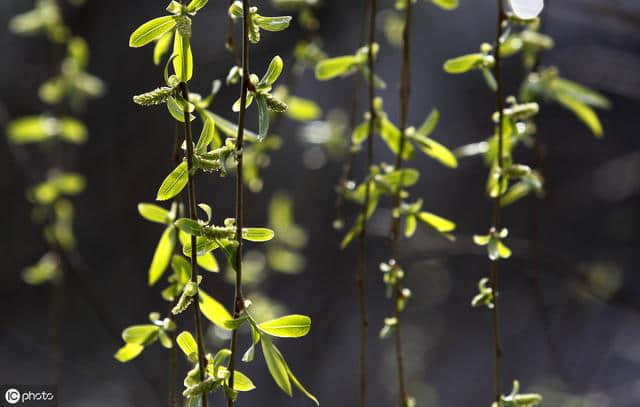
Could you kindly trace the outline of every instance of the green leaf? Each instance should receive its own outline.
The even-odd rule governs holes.
[[[352,143],[355,144],[361,144],[368,138],[369,134],[369,121],[367,120],[355,128],[352,135]]]
[[[269,127],[270,117],[265,95],[259,94],[256,97],[258,106],[259,120],[259,128],[258,141],[262,141],[268,135]]]
[[[361,61],[355,56],[351,55],[349,56],[345,56],[327,59],[321,61],[316,65],[315,76],[317,80],[324,81],[332,79],[338,76],[342,76],[353,73],[357,64]]]
[[[176,26],[176,22],[173,16],[165,16],[156,18],[145,23],[135,30],[130,37],[129,46],[136,48],[141,47],[159,38],[167,32],[171,30]]]
[[[174,224],[180,230],[190,235],[197,236],[201,236],[203,232],[203,227],[198,221],[186,218],[182,218],[177,220]]]
[[[444,65],[444,69],[447,73],[454,74],[459,74],[467,72],[477,67],[483,62],[484,56],[482,53],[475,53],[462,56],[447,60]]]
[[[208,144],[211,144],[215,137],[215,120],[209,115],[204,115],[204,123],[202,132],[198,140],[195,148],[195,152],[199,154],[206,152]]]
[[[246,392],[254,390],[256,388],[252,381],[245,375],[235,369],[234,374],[234,383],[233,390],[242,392]],[[229,378],[226,379],[226,384],[229,385]]]
[[[314,101],[294,96],[291,96],[286,100],[288,107],[286,114],[289,118],[302,122],[307,122],[319,119],[323,113],[321,108]]]
[[[234,318],[231,315],[223,305],[203,291],[199,290],[200,305],[201,311],[205,317],[217,326],[225,330],[229,329],[225,326],[225,322]]]
[[[416,134],[409,138],[415,142],[418,146],[425,154],[446,166],[452,168],[456,168],[458,165],[457,159],[453,153],[449,149],[432,139],[426,137],[422,137]]]
[[[164,224],[168,224],[167,223],[171,216],[169,211],[159,206],[153,204],[145,203],[139,203],[138,206],[138,211],[142,217],[152,222]]]
[[[167,53],[171,44],[171,41],[173,37],[173,32],[168,31],[158,39],[155,45],[154,49],[154,53],[153,57],[155,65],[159,65],[162,61],[162,57]]]
[[[176,238],[175,227],[171,225],[165,229],[156,248],[149,270],[148,277],[148,282],[149,286],[153,286],[162,276],[169,265],[171,258],[173,254],[176,242]]]
[[[263,337],[261,343],[263,353],[269,372],[276,383],[287,395],[292,396],[292,390],[285,360],[277,349],[273,344],[270,338],[266,337]]]
[[[585,86],[563,78],[555,78],[552,83],[551,86],[554,92],[571,95],[571,97],[591,106],[604,109],[609,109],[611,105],[610,101],[605,97],[599,93]]]
[[[86,141],[88,132],[86,126],[81,122],[73,118],[69,117],[61,118],[60,125],[60,138],[66,141],[76,144],[82,143]]]
[[[587,125],[595,136],[599,138],[603,137],[603,131],[602,126],[598,117],[594,110],[589,106],[567,94],[556,94],[556,100],[562,105],[573,112],[581,121]]]
[[[168,110],[172,117],[179,122],[184,123],[185,119],[184,115],[185,113],[182,105],[173,97],[169,97],[166,102]],[[191,122],[195,119],[195,115],[189,114]]]
[[[419,220],[423,222],[431,227],[441,233],[445,233],[453,231],[456,227],[455,223],[451,221],[428,212],[420,212],[417,216]]]
[[[17,144],[41,142],[54,136],[59,132],[57,119],[38,116],[28,116],[13,121],[8,125],[7,130],[8,137],[11,142]]]
[[[272,17],[256,16],[255,23],[261,28],[267,31],[275,32],[282,31],[289,27],[292,17],[290,16],[280,16]]]
[[[187,82],[192,78],[193,72],[193,57],[190,45],[190,41],[188,37],[184,37],[177,31],[175,32],[173,54],[178,56],[173,61],[173,65],[176,76],[183,82]]]
[[[144,346],[149,344],[156,340],[158,335],[159,327],[155,325],[139,325],[135,326],[132,326],[126,329],[122,333],[122,338],[126,344],[134,344]]]
[[[243,239],[254,242],[264,242],[269,241],[273,239],[275,234],[274,231],[266,228],[243,228]]]
[[[184,284],[190,280],[191,276],[191,266],[189,262],[183,257],[179,255],[172,255],[171,265],[174,272],[178,278],[178,283]]]
[[[229,137],[233,138],[237,137],[238,130],[238,126],[224,118],[211,112],[212,116],[215,120],[216,127],[224,134]],[[245,128],[244,132],[245,134],[245,138],[250,139],[257,140],[258,137],[257,134]]]
[[[417,226],[417,221],[415,216],[414,215],[410,215],[406,217],[405,236],[408,238],[412,237],[415,233]]]
[[[254,326],[255,325],[250,325],[251,332],[252,338],[252,343],[248,350],[246,351],[242,357],[242,361],[246,363],[253,361],[255,353],[255,348],[261,338],[261,336],[259,332]]]
[[[401,137],[402,133],[392,122],[387,119],[381,119],[381,124],[380,133],[381,137],[386,143],[393,153],[397,155],[400,151]],[[407,142],[405,137],[404,147],[402,157],[404,161],[410,159],[413,154],[414,150],[413,146]]]
[[[122,362],[127,362],[135,358],[143,351],[144,347],[140,345],[132,343],[128,343],[121,347],[114,356],[117,361]]]
[[[420,174],[417,170],[410,168],[406,168],[399,170],[395,170],[387,174],[381,175],[375,178],[380,181],[394,190],[399,187],[404,188],[410,187],[416,184],[419,180]]]
[[[159,189],[155,200],[162,201],[168,200],[178,195],[188,183],[188,165],[186,161],[183,161],[166,177]]]
[[[193,0],[188,4],[187,8],[187,12],[190,13],[194,13],[198,11],[204,7],[208,2],[210,0]]]
[[[203,256],[214,250],[218,248],[219,246],[217,242],[204,237],[198,236],[196,240],[196,253],[199,259]],[[191,253],[192,249],[191,244],[191,240],[190,238],[185,242],[183,244],[183,254],[187,257],[191,257]]]
[[[319,407],[319,400],[308,391],[304,387],[295,376],[286,362],[282,354],[276,346],[272,344],[273,351],[280,359],[284,365],[287,374],[289,378],[293,383],[303,394],[314,402]]]
[[[273,85],[282,73],[283,67],[283,59],[279,56],[275,56],[270,63],[267,71],[263,77],[258,84],[258,86],[267,85]]]
[[[258,328],[269,335],[277,337],[290,338],[296,338],[306,336],[310,330],[311,324],[311,320],[308,316],[300,315],[290,315],[264,322],[258,325]]]
[[[184,331],[176,337],[176,341],[179,347],[183,352],[192,362],[196,363],[198,360],[198,348],[197,343],[189,331]]]
[[[423,137],[428,137],[432,134],[436,127],[440,119],[440,114],[439,110],[434,108],[430,113],[421,127],[417,130],[416,134]]]
[[[459,1],[457,0],[431,0],[432,3],[443,9],[447,10],[451,10],[456,9],[459,5]]]

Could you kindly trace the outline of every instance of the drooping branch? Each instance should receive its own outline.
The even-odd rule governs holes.
[[[497,84],[496,97],[496,106],[498,113],[498,143],[497,160],[499,169],[502,170],[504,165],[503,159],[504,143],[503,131],[504,107],[504,98],[501,55],[500,52],[500,44],[504,29],[505,14],[502,0],[497,0],[498,8],[497,29],[494,50],[494,55],[495,63],[494,72]],[[490,268],[490,279],[491,285],[494,295],[494,306],[492,309],[492,324],[493,328],[495,364],[494,370],[495,390],[495,401],[499,404],[502,391],[502,366],[503,350],[501,340],[499,299],[499,288],[498,265],[498,261],[491,261]],[[499,186],[499,191],[494,201],[494,213],[493,228],[497,231],[501,230],[502,219],[501,218],[501,202],[502,192]],[[501,170],[497,185],[502,185],[502,172]]]
[[[184,108],[184,131],[187,150],[188,184],[187,183],[188,205],[189,218],[197,221],[196,196],[194,179],[192,172],[194,158],[192,128],[189,110]],[[194,307],[194,321],[196,333],[196,339],[198,350],[199,377],[201,382],[205,380],[206,366],[205,351],[203,341],[200,306],[199,301],[199,293],[197,292],[193,299]],[[196,236],[191,234],[191,243],[192,251],[190,260],[192,269],[191,280],[197,287],[198,284],[198,272],[197,255],[194,251],[197,246]],[[186,82],[180,82],[180,91],[185,102],[189,100],[189,92]],[[202,398],[202,407],[208,407],[207,393],[203,391]]]
[[[241,85],[240,108],[238,120],[238,133],[236,137],[236,161],[237,165],[236,188],[236,229],[237,249],[234,268],[236,273],[235,290],[233,313],[234,318],[237,318],[244,308],[244,301],[242,289],[242,257],[243,251],[242,232],[244,224],[244,189],[243,166],[244,130],[245,124],[247,95],[250,81],[249,75],[249,27],[248,23],[250,6],[248,0],[243,0],[242,61],[242,76]],[[236,361],[237,345],[237,330],[232,331],[231,348],[229,367],[230,376],[229,381],[229,387],[233,390],[234,384],[234,374]],[[233,401],[229,396],[227,403],[229,407],[233,406]]]

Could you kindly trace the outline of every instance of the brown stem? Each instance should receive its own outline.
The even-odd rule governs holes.
[[[197,220],[196,197],[194,179],[192,172],[194,152],[193,149],[193,140],[190,115],[189,111],[185,107],[184,112],[184,131],[187,148],[188,185],[187,186],[189,217],[193,220]],[[198,351],[199,373],[200,382],[204,381],[206,371],[205,348],[204,350],[199,299],[199,293],[197,292],[193,299],[194,307],[194,321],[196,333],[196,339]],[[195,234],[191,236],[192,253],[190,258],[192,271],[191,276],[191,281],[197,285],[198,277],[198,271],[197,256],[194,251],[197,245]],[[182,97],[185,101],[189,101],[189,92],[186,82],[180,82],[180,89]],[[202,407],[208,407],[207,393],[205,391],[202,395]]]
[[[243,12],[242,67],[242,73],[240,104],[240,109],[238,121],[238,132],[236,140],[236,156],[237,166],[236,189],[236,238],[238,245],[235,260],[235,267],[236,274],[234,308],[234,318],[238,317],[244,307],[244,301],[242,289],[242,261],[243,249],[242,232],[244,224],[244,215],[243,211],[244,205],[243,155],[244,139],[244,132],[246,112],[246,104],[249,81],[249,35],[248,31],[249,5],[248,0],[243,0]],[[231,352],[229,366],[230,377],[229,378],[229,387],[233,390],[234,382],[234,374],[236,361],[237,345],[237,330],[232,331],[231,348]],[[233,400],[229,397],[226,402],[229,407],[233,406]]]
[[[370,201],[371,189],[370,178],[369,174],[373,163],[374,132],[376,120],[376,113],[374,105],[375,93],[375,89],[373,80],[374,70],[374,63],[373,46],[376,40],[376,28],[377,0],[369,0],[370,17],[369,26],[369,41],[368,66],[371,76],[368,87],[370,110],[370,117],[367,146],[367,159],[365,196],[362,209],[361,216],[362,227],[359,236],[359,244],[358,267],[356,278],[356,284],[358,289],[359,299],[360,331],[360,406],[364,407],[366,403],[366,367],[368,322],[366,302],[366,260],[367,218]]]
[[[504,8],[502,0],[497,0],[498,6],[498,13],[496,39],[494,50],[495,66],[494,70],[497,83],[496,100],[496,107],[498,111],[498,166],[501,171],[503,169],[503,147],[504,149],[503,130],[504,98],[503,93],[502,66],[500,51],[500,42],[503,32],[505,17]],[[494,306],[492,310],[492,321],[494,341],[495,361],[494,377],[495,383],[495,401],[499,404],[502,391],[502,366],[503,350],[501,342],[500,323],[499,292],[499,288],[498,265],[497,261],[491,261],[490,268],[490,279],[491,285],[494,295]],[[500,189],[494,201],[494,229],[499,232],[501,228],[501,200],[502,192]],[[501,172],[498,181],[498,185],[501,186],[503,181]]]
[[[395,170],[401,170],[403,165],[403,155],[405,150],[406,140],[406,129],[408,125],[409,106],[411,87],[411,27],[412,5],[411,1],[406,1],[405,22],[403,33],[402,70],[400,92],[401,113],[400,118],[400,125],[401,133],[399,150],[396,157]],[[402,407],[407,404],[408,396],[405,379],[404,368],[404,361],[401,330],[401,313],[398,307],[398,303],[401,299],[402,295],[402,287],[399,281],[395,288],[393,307],[393,317],[396,318],[397,324],[395,328],[395,346],[397,369],[399,405]],[[400,218],[394,215],[395,209],[399,209],[401,203],[400,194],[403,182],[403,177],[401,173],[400,181],[398,186],[395,191],[393,199],[393,208],[391,224],[391,244],[392,256],[394,260],[398,258],[399,238],[400,237],[399,230]]]

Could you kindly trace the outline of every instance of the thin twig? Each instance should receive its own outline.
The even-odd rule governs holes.
[[[240,104],[240,110],[238,120],[238,132],[236,140],[236,160],[237,164],[236,191],[236,238],[238,245],[235,260],[236,281],[235,286],[234,311],[233,315],[236,319],[244,308],[244,299],[242,289],[242,265],[243,245],[242,234],[244,223],[244,215],[243,211],[244,197],[243,163],[244,133],[246,110],[246,103],[249,83],[249,35],[248,31],[249,5],[248,0],[243,0],[243,27],[242,50],[242,74]],[[234,374],[236,361],[237,345],[237,330],[232,331],[231,348],[231,352],[229,366],[229,387],[233,390],[234,382]],[[233,407],[233,401],[229,396],[227,402],[228,407]]]
[[[373,47],[376,40],[376,28],[377,0],[369,0],[370,18],[369,24],[368,59],[368,66],[370,74],[368,90],[369,94],[370,114],[370,119],[368,132],[367,153],[366,182],[365,195],[361,215],[362,226],[359,235],[359,244],[358,267],[356,278],[356,284],[358,289],[359,297],[360,329],[360,407],[366,406],[366,382],[367,342],[368,322],[366,300],[366,260],[367,248],[366,244],[367,236],[367,219],[371,192],[370,173],[373,163],[374,141],[374,132],[376,120],[376,113],[374,104],[375,94],[375,88],[373,78],[375,70]]]
[[[184,112],[184,120],[185,138],[187,150],[188,183],[187,187],[189,215],[190,219],[197,220],[196,197],[194,179],[192,173],[194,152],[193,149],[193,140],[190,115],[189,111],[185,107]],[[203,382],[205,377],[206,369],[205,349],[204,349],[200,307],[199,300],[199,290],[193,298],[194,308],[194,321],[196,333],[196,339],[198,350],[199,374],[200,381]],[[191,235],[191,243],[192,251],[190,260],[192,269],[191,280],[197,287],[198,281],[198,271],[197,256],[195,252],[197,244],[197,240],[195,235]],[[186,82],[180,82],[180,90],[185,101],[189,101],[189,92]],[[207,393],[203,391],[202,398],[202,407],[208,407]]]
[[[503,147],[504,149],[503,130],[504,100],[503,92],[502,65],[500,51],[500,44],[503,33],[503,23],[505,20],[504,8],[502,0],[497,0],[498,6],[497,32],[494,50],[495,66],[494,70],[497,83],[496,100],[496,105],[498,112],[498,166],[501,171],[503,169]],[[492,310],[492,320],[494,341],[495,359],[494,379],[495,381],[495,401],[499,404],[502,391],[502,364],[503,350],[501,342],[500,325],[499,291],[498,265],[497,261],[491,261],[490,268],[490,279],[491,285],[494,295],[494,306]],[[501,199],[502,191],[499,191],[494,201],[494,229],[499,232],[501,228]],[[498,180],[498,185],[502,186],[502,171]]]
[[[403,165],[403,156],[406,144],[406,130],[408,126],[409,105],[411,88],[411,20],[412,5],[411,1],[406,1],[405,20],[403,35],[402,66],[400,94],[401,111],[400,120],[400,125],[401,133],[399,150],[396,157],[395,170],[401,170]],[[408,396],[406,388],[404,369],[404,361],[401,330],[401,314],[398,308],[398,303],[402,297],[402,284],[398,282],[395,288],[393,307],[393,316],[396,320],[395,333],[395,347],[397,368],[399,405],[402,407],[407,404]],[[393,259],[397,261],[400,235],[399,230],[400,218],[392,214],[391,227],[391,247]],[[396,209],[400,207],[401,202],[400,195],[403,183],[403,177],[401,172],[400,181],[395,191],[393,199],[393,208]]]

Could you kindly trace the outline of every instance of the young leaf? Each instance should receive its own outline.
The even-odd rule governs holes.
[[[202,290],[199,290],[200,307],[203,315],[213,323],[224,330],[228,330],[229,329],[225,326],[225,322],[233,319],[233,318],[223,305],[214,299]]]
[[[390,121],[386,119],[382,119],[381,122],[380,135],[394,154],[399,154],[400,150],[401,138],[401,131]],[[407,142],[405,137],[404,147],[402,157],[405,161],[412,157],[414,150],[413,146]]]
[[[254,390],[256,388],[252,381],[245,375],[235,369],[234,374],[234,383],[233,390],[242,392],[246,392]],[[229,378],[226,379],[226,384],[229,385]]]
[[[182,218],[175,221],[175,226],[182,231],[190,235],[197,236],[202,235],[203,231],[203,227],[198,221],[186,218]]]
[[[136,48],[141,47],[159,38],[167,32],[173,29],[176,25],[176,21],[173,16],[166,16],[162,17],[156,18],[145,23],[135,30],[130,37],[129,46]]]
[[[183,82],[187,82],[192,78],[193,70],[193,57],[190,45],[190,39],[182,36],[179,31],[175,31],[173,54],[178,56],[173,61],[173,66],[177,77]]]
[[[188,181],[188,165],[186,161],[183,161],[169,174],[160,187],[157,194],[156,200],[161,201],[169,200],[179,194],[185,187]]]
[[[215,120],[209,115],[204,115],[204,124],[202,132],[198,140],[195,148],[195,152],[199,154],[206,152],[207,146],[212,143],[215,137]]]
[[[148,282],[149,286],[153,286],[162,276],[169,265],[175,247],[176,241],[175,226],[168,226],[163,233],[154,253],[153,259],[149,269],[148,278]]]
[[[266,85],[273,85],[282,73],[283,67],[283,59],[279,56],[275,56],[270,63],[267,71],[257,86]]]
[[[126,329],[122,333],[122,338],[126,344],[135,344],[144,346],[151,343],[156,340],[158,335],[159,327],[152,325],[139,325],[135,326],[132,326]]]
[[[187,8],[187,12],[190,13],[194,13],[198,11],[204,7],[208,2],[210,0],[193,0],[188,4]]]
[[[136,358],[143,350],[145,347],[134,343],[127,343],[117,351],[117,352],[114,356],[117,361],[122,362],[127,362]]]
[[[173,32],[168,31],[158,39],[155,45],[154,50],[154,54],[153,56],[155,65],[159,65],[162,61],[162,57],[167,53],[171,44],[171,41],[173,37]]]
[[[295,338],[302,337],[308,334],[311,324],[311,320],[308,316],[300,315],[290,315],[261,323],[257,326],[260,330],[272,336],[288,338]]]
[[[188,331],[184,331],[176,337],[176,341],[179,347],[188,358],[193,362],[197,362],[198,358],[198,348],[197,343],[193,337]]]
[[[243,239],[254,242],[264,242],[272,240],[275,234],[274,231],[266,228],[243,228]]]
[[[170,217],[170,212],[163,208],[159,206],[153,204],[143,203],[139,203],[138,206],[138,210],[141,216],[149,221],[157,223],[166,224]]]
[[[459,74],[467,72],[477,67],[483,62],[484,56],[482,53],[475,53],[462,56],[447,60],[444,65],[444,69],[447,73],[454,74]]]
[[[430,113],[421,127],[417,130],[416,134],[417,134],[423,137],[428,137],[432,134],[436,127],[440,119],[440,114],[438,109],[434,108]]]
[[[264,140],[268,134],[269,128],[270,117],[267,104],[266,97],[259,93],[256,97],[258,106],[259,120],[259,128],[258,141]]]
[[[183,108],[174,97],[169,97],[166,101],[168,110],[172,117],[179,122],[184,123],[185,121],[184,112]],[[195,115],[189,114],[191,122],[195,119]]]
[[[197,257],[197,264],[205,270],[211,272],[219,272],[220,269],[216,259],[211,253],[207,252]]]
[[[275,382],[287,395],[292,396],[292,390],[286,363],[280,353],[273,344],[270,338],[266,336],[262,338],[261,345],[266,364],[271,375]]]
[[[459,5],[459,1],[457,0],[431,0],[432,3],[445,10],[451,10],[456,9]]]
[[[427,137],[423,137],[419,134],[416,134],[409,138],[415,142],[424,153],[430,157],[451,168],[456,168],[458,165],[457,159],[451,151],[439,143]]]
[[[448,220],[428,212],[421,212],[417,215],[418,219],[436,230],[441,233],[450,232],[454,230],[456,226],[454,222]]]
[[[196,240],[196,254],[199,259],[208,254],[219,247],[219,245],[216,241],[208,239],[204,237],[198,236]],[[190,236],[189,237],[187,241],[183,243],[183,254],[187,257],[191,257],[192,248]]]
[[[283,356],[277,347],[273,346],[273,350],[280,358],[284,364],[289,378],[293,383],[303,394],[314,402],[318,406],[320,405],[318,399],[309,392],[299,381],[295,376],[286,362]]]
[[[317,80],[324,81],[332,79],[338,76],[343,76],[354,72],[354,68],[359,61],[357,57],[350,55],[351,56],[346,56],[327,59],[321,61],[316,65],[315,76]]]
[[[556,95],[556,100],[562,105],[573,112],[581,121],[587,125],[595,136],[599,138],[603,137],[603,131],[602,126],[598,117],[594,110],[592,108],[567,94]]]

